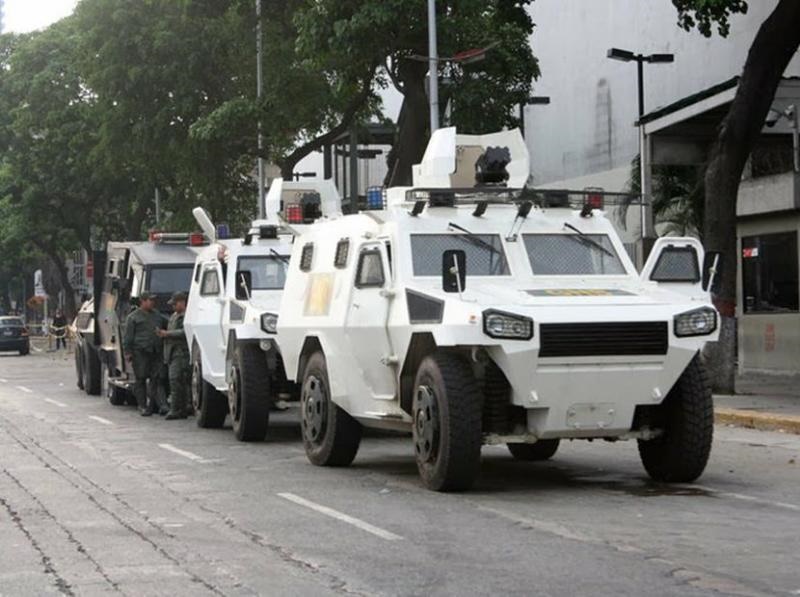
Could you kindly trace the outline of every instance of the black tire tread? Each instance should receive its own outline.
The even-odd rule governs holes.
[[[201,428],[214,429],[223,427],[226,416],[227,416],[228,406],[226,397],[210,384],[202,378],[202,364],[201,367],[201,378],[200,383],[201,401],[200,408],[195,411],[197,426]],[[192,357],[193,361],[193,368],[196,361],[202,359],[198,348],[193,351]]]
[[[241,412],[239,425],[234,420],[234,432],[237,439],[244,442],[263,441],[267,434],[271,401],[270,380],[263,352],[255,344],[238,344],[235,349],[234,358],[240,373]]]
[[[101,381],[101,363],[97,351],[87,345],[82,352],[83,354],[84,390],[88,395],[99,396],[102,392]]]
[[[304,437],[303,442],[309,461],[318,466],[335,467],[345,467],[350,465],[356,457],[360,445],[362,434],[362,426],[345,411],[333,402],[328,394],[328,425],[322,445],[316,450]],[[329,393],[330,387],[325,357],[322,352],[314,352],[307,361],[303,377],[302,387],[305,387],[305,381],[311,369],[317,367],[324,376],[324,381]]]
[[[706,372],[698,357],[695,357],[687,367],[661,406],[663,421],[666,427],[664,434],[649,441],[639,440],[638,444],[641,460],[648,474],[655,480],[665,482],[692,482],[701,475],[707,463],[712,445],[714,417],[712,391]]]
[[[449,452],[445,454],[440,453],[439,458],[446,458],[439,472],[431,477],[419,469],[426,486],[437,491],[464,491],[472,486],[478,473],[482,440],[481,432],[482,412],[482,397],[478,383],[468,362],[461,355],[445,352],[437,352],[428,357],[436,364],[445,386],[447,394],[456,398],[447,401],[449,423],[447,427]]]

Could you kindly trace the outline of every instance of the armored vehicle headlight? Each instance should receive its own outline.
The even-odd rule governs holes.
[[[483,314],[483,324],[484,332],[489,336],[493,338],[514,339],[527,340],[533,337],[533,322],[530,318],[518,315],[497,311],[485,311]]]
[[[676,337],[686,337],[712,334],[717,329],[717,315],[714,309],[707,307],[686,312],[675,316],[674,321],[674,329]]]
[[[270,313],[265,313],[261,315],[261,327],[264,332],[271,334],[275,334],[277,331],[278,315]]]

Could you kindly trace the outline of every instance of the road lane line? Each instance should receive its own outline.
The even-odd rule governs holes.
[[[193,453],[176,447],[170,444],[166,443],[162,443],[157,445],[163,449],[197,462],[205,463],[210,462],[202,457],[198,455]]]
[[[766,499],[743,494],[719,490],[699,485],[689,485],[688,488],[698,489],[720,497],[727,497],[738,500],[772,506],[797,512],[800,512],[800,505]]]
[[[359,519],[340,512],[331,508],[321,505],[291,493],[278,493],[277,495],[287,500],[338,520],[347,523],[381,538],[389,541],[402,540],[402,537],[391,532],[377,527]]]
[[[33,393],[33,390],[24,386],[15,386],[15,388],[23,392],[28,393]]]
[[[45,398],[44,401],[54,405],[62,408],[66,408],[67,406],[66,404],[49,398]]]
[[[90,415],[87,417],[102,424],[110,426],[113,426],[114,424],[113,422],[107,419],[98,416]]]

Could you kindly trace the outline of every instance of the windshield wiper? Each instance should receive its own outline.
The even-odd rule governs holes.
[[[282,262],[286,265],[289,265],[289,260],[286,256],[282,255],[276,251],[277,250],[271,248],[270,253],[276,258]]]
[[[472,242],[472,244],[483,247],[496,254],[503,255],[503,252],[491,244],[483,240],[479,236],[460,226],[454,223],[450,222],[447,227],[453,228],[463,233],[468,241]]]
[[[612,257],[614,257],[614,254],[600,243],[596,241],[589,236],[585,233],[574,226],[570,224],[565,222],[563,226],[575,232],[579,235],[576,239],[592,246]],[[571,235],[567,235],[568,237],[575,238],[575,237]]]

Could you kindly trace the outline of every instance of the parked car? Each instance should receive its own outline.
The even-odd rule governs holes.
[[[17,352],[23,356],[29,354],[30,350],[30,341],[29,332],[23,320],[18,317],[4,316],[0,318],[0,352]]]

